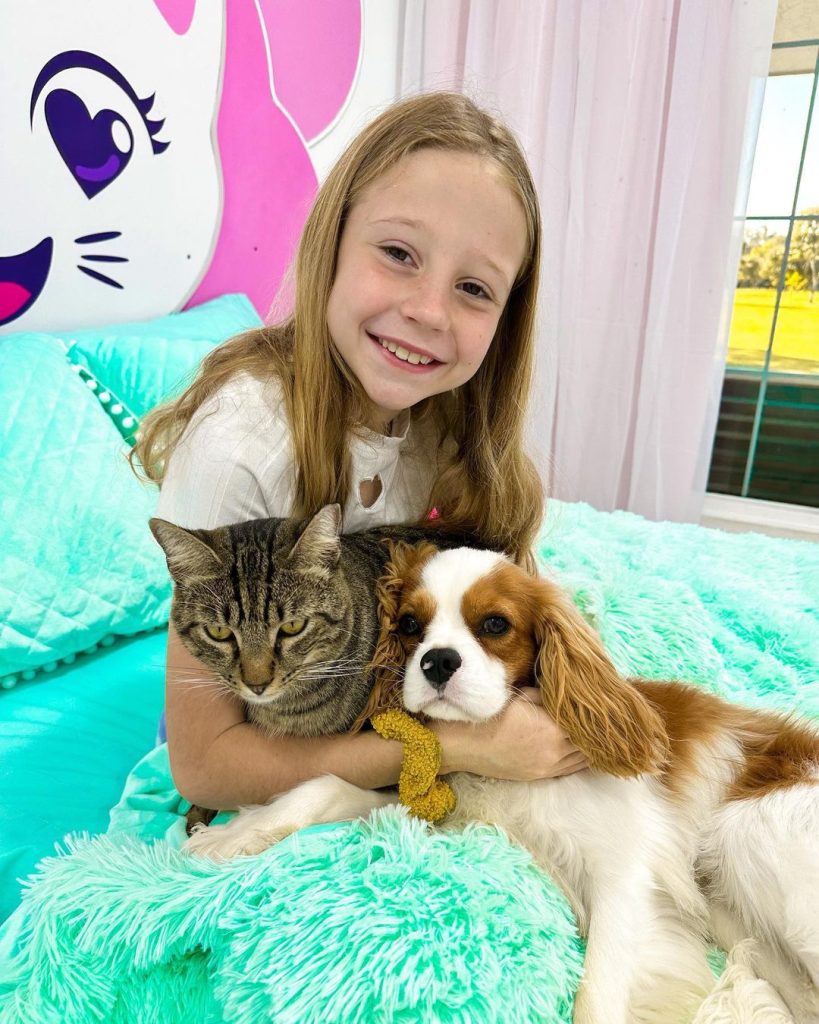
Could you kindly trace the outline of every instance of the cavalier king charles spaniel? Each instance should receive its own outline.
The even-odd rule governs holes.
[[[523,782],[488,779],[465,773],[448,776],[458,803],[444,827],[457,827],[474,820],[496,823],[533,855],[565,892],[587,944],[584,974],[575,1005],[574,1024],[673,1024],[690,1021],[714,983],[705,955],[709,939],[728,950],[743,939],[755,939],[759,971],[781,994],[798,1024],[819,1021],[819,732],[809,724],[781,714],[738,707],[690,684],[621,678],[597,637],[562,591],[548,579],[531,577],[498,552],[463,548],[439,551],[428,543],[414,547],[394,545],[391,561],[379,585],[381,632],[375,659],[376,683],[368,712],[398,704],[426,718],[481,722],[500,714],[519,686],[537,684],[546,710],[587,757],[591,769],[560,778]],[[264,806],[244,809],[231,823],[197,831],[186,844],[189,851],[218,859],[258,852],[289,833],[311,824],[357,818],[397,801],[395,792],[363,790],[331,775],[309,781]]]

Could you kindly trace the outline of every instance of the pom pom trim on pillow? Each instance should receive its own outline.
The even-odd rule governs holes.
[[[93,394],[126,443],[133,447],[139,427],[139,419],[117,395],[94,375],[86,366],[72,361],[71,350],[76,343],[57,338],[57,342],[63,347],[68,364]],[[95,653],[101,648],[109,648],[119,641],[129,639],[138,635],[148,634],[165,627],[164,623],[126,634],[107,634],[90,646],[44,664],[0,677],[0,690],[11,690],[20,682],[32,681],[40,675],[54,672],[61,666],[71,666],[76,660],[78,655],[89,655]]]
[[[123,438],[130,446],[134,445],[139,424],[138,418],[114,392],[97,378],[88,368],[81,364],[73,362],[71,356],[71,344],[68,344],[66,354],[72,369],[94,394],[101,406],[112,421]]]

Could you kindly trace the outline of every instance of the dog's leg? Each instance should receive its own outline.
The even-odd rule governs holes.
[[[819,1024],[819,993],[805,973],[801,972],[796,964],[785,956],[780,948],[763,937],[761,933],[743,924],[738,915],[721,900],[714,899],[709,902],[711,938],[724,951],[731,951],[741,944],[753,943],[754,963],[758,976],[772,986],[788,1006],[796,1024]]]
[[[291,833],[310,825],[351,820],[367,816],[372,810],[398,802],[396,793],[361,789],[331,774],[304,783],[268,804],[242,808],[234,819],[223,825],[197,828],[182,848],[189,853],[222,861],[238,856],[258,854]]]
[[[574,1020],[578,1024],[687,1024],[714,984],[707,964],[700,918],[688,908],[688,894],[676,891],[673,898],[658,878],[652,876],[646,865],[637,862],[627,875],[595,879],[589,909],[589,927],[584,977],[578,995]],[[694,904],[700,903],[692,876],[689,886]]]
[[[759,974],[777,988],[799,1023],[819,1024],[819,846],[819,807],[815,786],[795,785],[752,800],[729,802],[717,812],[702,858],[705,876],[709,879],[710,910],[715,937],[726,948],[738,940],[750,936],[757,942]]]
[[[573,1018],[574,1024],[632,1024],[629,1008],[631,991],[637,967],[635,960],[640,944],[639,939],[648,924],[644,902],[640,897],[641,885],[619,884],[609,879],[602,882],[595,882],[589,909],[589,926],[583,976],[576,998]]]

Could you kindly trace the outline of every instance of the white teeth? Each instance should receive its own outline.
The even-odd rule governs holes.
[[[407,350],[397,345],[393,342],[384,340],[379,338],[379,343],[386,349],[403,361],[406,361],[413,365],[421,364],[422,365],[427,365],[433,361],[430,357],[422,356],[416,353],[411,353]]]

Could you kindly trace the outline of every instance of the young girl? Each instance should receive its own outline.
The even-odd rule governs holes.
[[[146,419],[135,454],[148,476],[162,485],[157,515],[188,528],[210,528],[257,517],[307,517],[332,501],[342,504],[344,531],[441,516],[448,524],[466,526],[535,571],[531,547],[543,514],[542,486],[522,447],[524,416],[530,385],[541,230],[535,190],[521,150],[510,131],[461,95],[441,93],[415,97],[390,107],[352,142],[326,180],[306,221],[296,260],[294,313],[283,323],[242,334],[211,354],[187,392]],[[370,789],[397,783],[402,749],[370,732],[321,738],[269,737],[245,720],[241,701],[225,693],[170,629],[168,645],[166,716],[171,767],[178,790],[195,805],[224,808],[263,802],[307,779],[329,772]],[[443,770],[526,780],[575,772],[587,763],[538,705],[519,699],[491,724],[435,723],[443,750]]]

